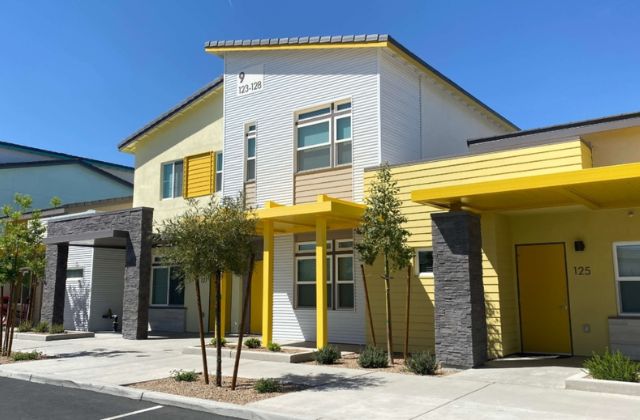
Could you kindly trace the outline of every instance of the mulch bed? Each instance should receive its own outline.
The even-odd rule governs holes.
[[[249,351],[267,352],[274,353],[281,353],[294,354],[303,353],[309,350],[301,350],[281,347],[281,351],[277,352],[270,351],[269,349],[263,347],[253,348],[249,348],[243,345],[242,352]],[[231,349],[235,350],[237,346],[234,344],[228,344],[222,347],[224,349]],[[217,347],[209,344],[205,346],[210,349],[214,349]]]
[[[162,392],[177,395],[218,401],[242,405],[286,394],[291,392],[300,391],[307,388],[303,386],[295,384],[282,384],[281,392],[269,393],[259,393],[253,389],[256,379],[238,378],[237,383],[236,390],[231,390],[230,386],[231,382],[231,377],[223,377],[223,386],[219,387],[215,386],[215,376],[210,374],[210,385],[204,384],[204,377],[200,374],[197,381],[191,382],[179,382],[172,378],[166,378],[144,382],[137,383],[129,385],[130,387],[152,391]]]
[[[359,365],[357,361],[359,356],[357,353],[346,353],[332,365],[322,365],[325,366],[329,366],[363,370],[368,371],[405,374],[410,375],[417,375],[405,367],[405,361],[403,357],[394,357],[394,365],[383,368],[364,368]],[[455,370],[449,369],[440,369],[434,376],[446,376],[456,372]],[[317,365],[318,363],[314,361],[305,362],[303,363]]]
[[[53,358],[53,356],[48,356],[43,354],[39,354],[41,355],[36,359],[28,360],[22,360],[16,361],[14,360],[10,357],[4,356],[0,356],[0,365],[6,364],[17,363],[27,362],[46,359]]]

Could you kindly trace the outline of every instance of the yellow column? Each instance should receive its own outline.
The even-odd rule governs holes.
[[[273,339],[273,278],[274,256],[274,233],[272,221],[263,221],[263,262],[262,297],[263,301],[262,308],[262,344],[265,348]]]
[[[316,327],[317,331],[316,346],[319,348],[326,346],[328,342],[327,311],[327,250],[326,246],[327,240],[327,220],[321,217],[316,219],[316,311]]]

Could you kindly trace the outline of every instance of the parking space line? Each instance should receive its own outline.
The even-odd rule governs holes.
[[[102,420],[112,420],[127,417],[145,412],[146,412],[158,409],[164,407],[161,405],[156,405],[158,406],[153,406],[148,408],[130,412],[115,416],[101,419]]]

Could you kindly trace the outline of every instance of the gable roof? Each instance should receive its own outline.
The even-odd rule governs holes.
[[[22,145],[5,141],[0,141],[0,148],[6,148],[48,157],[59,160],[80,160],[90,164],[96,164],[103,165],[119,169],[129,170],[133,171],[132,167],[128,166],[105,161],[68,154],[34,147]]]
[[[177,114],[188,108],[218,89],[223,86],[223,76],[220,76],[215,79],[166,112],[150,122],[142,128],[123,140],[118,145],[118,149],[121,151],[126,151],[125,149],[135,143],[140,138],[153,129],[158,127],[169,120]]]
[[[221,56],[226,52],[232,52],[256,50],[286,50],[332,48],[372,48],[376,47],[389,48],[434,76],[475,103],[504,124],[514,130],[520,130],[516,125],[484,103],[405,47],[388,34],[373,34],[363,35],[313,36],[245,40],[233,40],[209,41],[204,44],[205,51]]]

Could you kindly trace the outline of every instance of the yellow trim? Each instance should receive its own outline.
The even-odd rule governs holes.
[[[273,340],[273,296],[274,284],[273,280],[274,262],[274,233],[273,222],[266,220],[263,224],[263,239],[264,243],[263,250],[263,262],[262,297],[263,301],[262,308],[262,346],[265,347]]]
[[[327,256],[327,222],[325,218],[320,217],[316,219],[316,313],[316,348],[322,348],[328,344],[327,297],[327,266],[326,262]]]
[[[481,182],[469,183],[462,185],[421,189],[411,191],[411,200],[419,203],[448,208],[461,204],[461,200],[486,195],[503,193],[524,192],[535,190],[557,191],[562,190],[562,194],[570,198],[578,204],[585,204],[591,207],[599,207],[598,203],[594,203],[588,198],[566,188],[616,181],[621,181],[640,178],[640,163],[617,165],[577,170],[558,173]]]
[[[359,48],[377,48],[386,47],[390,45],[388,41],[382,41],[378,42],[363,42],[341,43],[298,44],[272,45],[239,46],[205,47],[205,52],[219,55],[226,52],[262,51],[285,50],[299,50],[322,49],[336,49]]]

